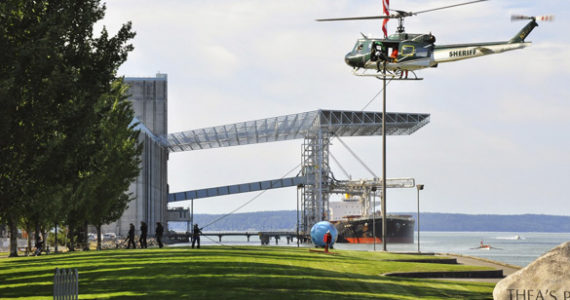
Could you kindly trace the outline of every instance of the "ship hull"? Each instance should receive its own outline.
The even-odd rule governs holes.
[[[335,226],[339,232],[337,242],[342,243],[369,244],[382,242],[382,218],[380,217],[375,220],[371,218],[366,218],[335,222]],[[386,239],[388,243],[414,243],[414,230],[415,220],[410,216],[388,216],[387,220],[387,228]],[[375,238],[374,233],[373,224],[375,224]]]

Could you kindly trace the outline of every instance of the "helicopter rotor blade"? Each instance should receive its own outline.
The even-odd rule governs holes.
[[[328,21],[343,21],[360,20],[383,19],[402,19],[406,17],[413,16],[422,13],[434,11],[459,6],[476,3],[485,1],[489,0],[478,0],[452,5],[426,10],[414,12],[408,12],[400,10],[395,10],[391,9],[389,10],[396,13],[386,16],[383,15],[377,16],[349,17],[337,18],[317,19],[315,20],[319,22]]]
[[[533,19],[536,21],[554,21],[554,16],[552,15],[534,16],[516,15],[511,15],[511,21],[524,20],[528,20]]]
[[[487,1],[489,0],[475,0],[477,1],[472,1],[458,4],[441,7],[437,8],[420,11],[414,12],[410,12],[410,14],[415,15],[422,13],[424,13],[439,10],[455,7],[460,6],[477,3],[480,2]]]
[[[380,19],[388,19],[397,18],[399,17],[394,15],[391,15],[387,16],[373,16],[353,17],[334,18],[320,19],[316,19],[315,21],[321,22],[334,21],[342,21],[361,20]]]
[[[511,15],[511,21],[524,20],[528,20],[533,18],[533,17],[522,15]]]

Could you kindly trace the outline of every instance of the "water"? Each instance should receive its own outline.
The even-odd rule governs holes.
[[[420,238],[420,250],[423,252],[452,253],[479,257],[523,267],[527,265],[546,252],[562,243],[570,240],[570,233],[526,233],[504,232],[422,232]],[[222,245],[260,245],[259,237],[251,236],[249,244],[245,237],[233,236],[228,236],[222,238]],[[401,252],[417,252],[417,235],[414,244],[387,244],[387,250]],[[335,249],[356,250],[368,251],[373,250],[373,244],[335,244]],[[200,238],[203,245],[219,245],[217,237],[208,237],[204,236]],[[296,246],[296,241],[287,245],[286,239],[280,238],[279,246]],[[481,241],[491,246],[491,250],[477,249]],[[382,250],[382,244],[376,244],[376,250]],[[272,239],[270,244],[274,246],[276,240]],[[521,239],[515,239],[518,235]]]
[[[423,252],[452,253],[479,257],[510,264],[524,267],[546,252],[562,243],[570,240],[570,233],[524,233],[502,232],[422,232],[420,238],[420,250]],[[417,251],[417,235],[416,235],[414,244],[388,244],[386,248],[390,251],[408,251],[412,252]],[[338,244],[337,249],[352,249],[369,250],[373,249],[373,245],[354,245]],[[491,249],[484,249],[478,248],[481,241],[491,246]],[[383,245],[377,245],[376,249],[381,250]],[[515,239],[518,235],[521,239]]]

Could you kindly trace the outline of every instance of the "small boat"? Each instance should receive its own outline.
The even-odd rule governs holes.
[[[479,247],[470,248],[473,250],[476,249],[487,250],[496,249],[501,250],[501,248],[494,247],[488,244],[486,244],[482,241],[481,240]]]
[[[483,240],[482,242],[481,240],[479,248],[485,250],[490,250],[491,248],[492,247],[488,244],[484,244]]]

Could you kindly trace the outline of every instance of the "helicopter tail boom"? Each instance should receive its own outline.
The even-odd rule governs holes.
[[[530,19],[530,22],[523,27],[514,37],[507,41],[491,43],[477,43],[467,44],[445,45],[435,46],[434,53],[434,61],[437,63],[442,63],[466,59],[509,51],[523,48],[529,46],[530,42],[525,41],[526,37],[531,33],[534,28],[538,26],[536,21],[538,17],[514,16],[512,20]]]
[[[538,24],[534,18],[532,18],[530,22],[517,33],[514,37],[509,40],[509,43],[521,43],[525,42],[525,38],[531,33],[534,28],[538,26]]]
[[[446,45],[436,46],[433,54],[435,64],[455,61],[472,58],[493,54],[503,53],[503,52],[520,49],[531,45],[527,42],[518,42],[504,41],[506,42],[486,43],[458,44],[454,45]]]

